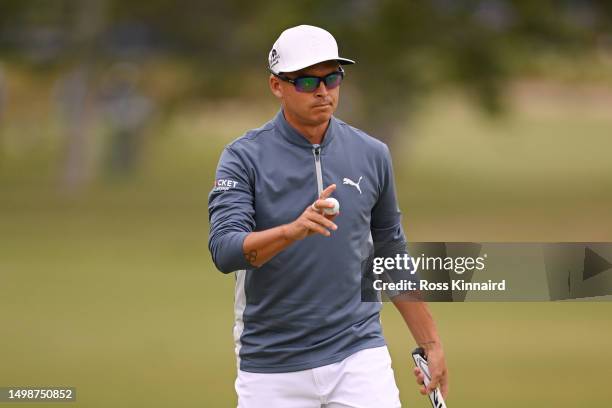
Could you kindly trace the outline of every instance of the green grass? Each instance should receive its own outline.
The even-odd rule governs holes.
[[[140,171],[130,180],[109,183],[99,179],[79,195],[65,196],[57,192],[59,149],[49,141],[49,148],[22,147],[5,154],[0,171],[0,385],[64,385],[77,387],[78,407],[229,407],[235,405],[232,329],[233,277],[214,271],[207,248],[207,196],[222,146],[248,128],[260,125],[274,110],[231,106],[207,113],[198,109],[175,116],[152,130]],[[549,101],[553,114],[524,106],[504,120],[490,123],[451,98],[422,113],[393,149],[399,195],[407,231],[411,240],[610,240],[612,233],[612,195],[610,119]],[[483,303],[431,305],[444,341],[451,375],[450,407],[518,406],[569,407],[592,405],[607,406],[612,400],[612,389],[606,385],[611,375],[612,303]],[[429,406],[417,393],[411,374],[413,340],[392,305],[384,305],[383,323],[404,405]],[[251,112],[228,121],[228,114],[243,110]],[[4,139],[18,137],[18,130],[12,129]],[[29,404],[4,404],[23,408]]]
[[[486,119],[459,98],[450,96],[444,99],[437,99],[403,131],[393,151],[400,202],[411,239],[419,241],[467,240],[484,241],[612,241],[612,142],[612,118],[602,110],[602,97],[585,96],[577,92],[559,99],[553,91],[544,89],[526,96],[517,96],[509,113],[498,120]]]

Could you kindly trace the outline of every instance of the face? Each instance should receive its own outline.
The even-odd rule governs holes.
[[[293,119],[304,125],[311,126],[321,125],[328,122],[332,115],[336,110],[339,98],[339,90],[340,86],[329,90],[322,81],[314,92],[298,92],[293,84],[270,75],[270,87],[274,95],[281,100],[284,112]],[[301,76],[312,76],[323,77],[333,72],[339,71],[339,64],[335,61],[326,61],[303,69],[299,71],[284,74],[287,78],[294,79]]]

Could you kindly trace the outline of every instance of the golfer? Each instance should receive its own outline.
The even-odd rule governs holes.
[[[248,132],[225,147],[217,167],[215,184],[209,196],[210,249],[214,263],[224,273],[236,272],[234,335],[238,369],[235,385],[239,408],[400,407],[399,394],[382,330],[379,313],[382,303],[362,301],[363,272],[372,256],[390,256],[406,253],[406,243],[396,197],[390,153],[386,145],[333,116],[338,105],[340,85],[345,75],[342,67],[355,61],[339,57],[337,43],[329,32],[315,26],[301,25],[283,31],[269,53],[269,87],[282,106],[273,119],[259,128]],[[432,318],[424,302],[404,302],[395,297],[392,301],[404,319],[418,345],[426,350],[433,378],[428,391],[421,385],[421,394],[440,386],[444,397],[447,393],[447,372],[443,349]],[[328,197],[334,197],[340,204],[339,213],[327,214],[335,205]],[[423,374],[415,368],[416,383],[423,384]]]

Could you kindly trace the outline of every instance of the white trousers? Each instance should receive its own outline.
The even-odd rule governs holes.
[[[239,370],[235,385],[238,398],[238,408],[396,408],[401,407],[398,390],[395,381],[388,350],[386,346],[358,351],[340,362],[311,369],[286,373],[253,373]]]

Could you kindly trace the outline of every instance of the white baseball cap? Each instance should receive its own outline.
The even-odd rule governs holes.
[[[283,72],[293,72],[324,61],[335,60],[342,64],[354,64],[355,61],[348,59],[339,57],[338,52],[338,48],[335,38],[327,31],[318,27],[307,25],[301,25],[284,30],[274,44],[269,54],[269,70],[276,74]]]

